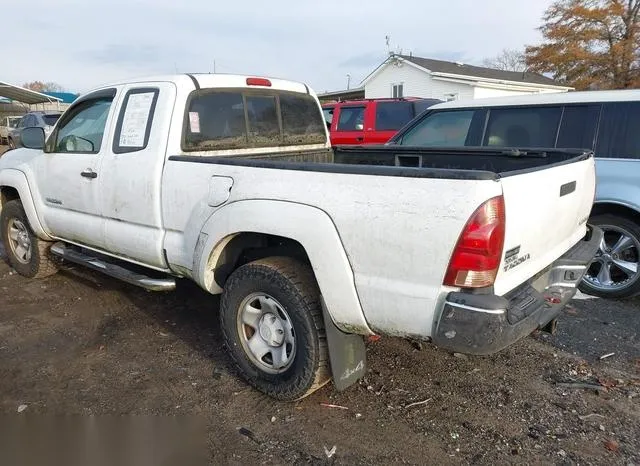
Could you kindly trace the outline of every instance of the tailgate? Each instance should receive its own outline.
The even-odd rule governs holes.
[[[511,175],[501,179],[506,211],[506,229],[503,258],[494,286],[496,294],[503,295],[531,278],[561,256],[585,235],[587,221],[594,201],[595,183],[595,163],[593,157],[540,169],[536,171]]]

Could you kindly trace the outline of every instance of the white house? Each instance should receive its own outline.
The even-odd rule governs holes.
[[[552,79],[536,73],[505,71],[451,62],[404,55],[393,54],[389,57],[364,79],[360,86],[364,88],[365,98],[413,97],[434,98],[448,100],[468,99],[542,93],[566,92],[574,89],[561,85]]]

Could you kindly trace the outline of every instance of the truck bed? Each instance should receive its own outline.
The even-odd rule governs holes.
[[[348,146],[336,147],[330,150],[315,150],[291,153],[271,153],[255,155],[239,155],[231,157],[213,156],[172,156],[169,160],[267,168],[387,176],[397,176],[421,178],[466,179],[482,180],[496,179],[587,159],[593,156],[591,152],[578,149],[554,150],[497,148],[431,148],[400,146],[383,146]]]

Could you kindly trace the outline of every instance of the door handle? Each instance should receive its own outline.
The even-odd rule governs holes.
[[[358,142],[362,142],[364,139],[364,137],[356,137],[356,141]]]
[[[97,178],[98,174],[91,169],[89,168],[84,171],[81,172],[81,176],[87,178],[93,179]]]

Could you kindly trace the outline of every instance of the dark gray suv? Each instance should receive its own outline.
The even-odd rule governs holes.
[[[8,135],[8,144],[10,149],[22,146],[21,139],[22,129],[30,127],[42,127],[45,132],[45,137],[48,137],[60,116],[63,113],[59,111],[35,111],[26,114],[22,117],[16,128],[10,129]]]

